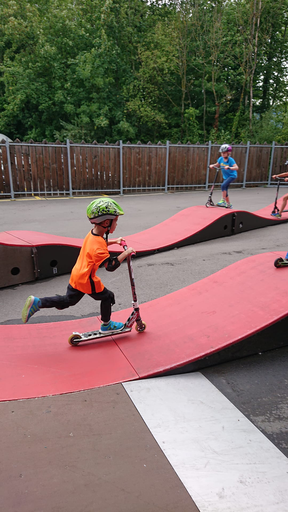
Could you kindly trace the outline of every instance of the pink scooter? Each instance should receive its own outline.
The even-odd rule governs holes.
[[[114,336],[129,332],[131,331],[134,324],[136,322],[135,328],[138,333],[144,332],[146,328],[146,324],[141,318],[140,314],[140,310],[137,299],[135,283],[131,258],[132,255],[127,255],[127,262],[133,301],[132,299],[133,310],[121,330],[104,332],[97,330],[83,333],[75,332],[69,337],[68,341],[70,345],[75,346],[83,342],[102,339],[102,338]],[[123,240],[121,244],[125,251],[127,248],[127,243]]]

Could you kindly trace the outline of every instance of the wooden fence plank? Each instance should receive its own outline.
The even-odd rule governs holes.
[[[18,170],[17,166],[16,149],[15,144],[11,145],[9,145],[9,151],[10,157],[11,171],[13,184],[13,188],[14,192],[18,192],[19,191],[18,180]],[[10,182],[10,178],[8,178],[9,180]]]
[[[115,181],[116,190],[117,188],[120,192],[120,144],[117,148],[117,149],[115,152],[115,159],[116,173],[115,178],[116,176],[116,183]]]
[[[90,147],[88,148],[87,149],[87,187],[89,190],[93,190],[94,189],[94,185],[93,166],[93,149],[95,149]]]
[[[57,188],[58,192],[62,193],[64,190],[64,181],[63,170],[62,151],[62,147],[59,147],[61,141],[57,141],[55,146],[56,162],[57,183]]]
[[[14,145],[15,151],[15,156],[14,154],[15,162],[15,166],[17,170],[17,185],[15,184],[14,192],[22,192],[25,190],[24,181],[23,163],[22,158],[22,146],[18,144]]]
[[[50,160],[49,147],[45,145],[45,142],[42,147],[43,153],[43,169],[44,187],[47,192],[51,192],[51,179]]]
[[[38,181],[38,185],[39,193],[44,193],[45,191],[44,178],[44,171],[43,154],[43,150],[42,146],[38,145],[40,146],[36,146],[35,151],[37,166]]]
[[[87,159],[87,148],[83,145],[82,144],[80,148],[81,162],[81,189],[84,191],[88,189],[88,178]]]
[[[6,176],[8,172],[8,180],[9,178],[8,167],[6,146],[1,144],[0,149],[0,163],[1,167],[0,176],[0,194],[9,193],[10,193],[10,182],[7,183]]]
[[[29,196],[32,191],[32,177],[31,170],[30,153],[30,149],[28,145],[29,144],[22,144],[23,165],[24,181],[24,189],[25,195],[29,193]]]
[[[274,154],[272,170],[272,175],[284,173],[282,172],[288,172],[288,168],[287,164],[285,167],[285,164],[288,159],[288,146],[281,147],[277,147],[277,144],[274,149]]]
[[[81,165],[81,161],[80,148],[79,146],[75,146],[74,148],[75,156],[75,190],[80,190],[81,188],[81,181],[82,175],[81,177],[82,172]]]
[[[100,180],[99,161],[99,148],[96,146],[94,146],[92,152],[93,150],[93,183],[94,183],[93,187],[96,192],[99,188],[100,190]]]
[[[69,195],[70,191],[69,178],[68,156],[68,150],[67,146],[64,148],[62,148],[63,168],[63,185],[64,195]],[[69,153],[69,157],[70,159],[70,155]]]
[[[49,145],[50,164],[51,172],[52,192],[57,192],[58,190],[57,171],[56,152],[56,150],[55,145],[51,145],[50,147]]]
[[[260,182],[264,182],[268,180],[269,168],[270,155],[271,151],[271,147],[263,147],[255,145],[250,147],[247,172],[246,181],[255,183]]]

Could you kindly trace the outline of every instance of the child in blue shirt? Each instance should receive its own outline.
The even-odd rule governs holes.
[[[221,186],[222,194],[222,199],[216,204],[219,206],[228,208],[232,208],[229,197],[228,193],[228,189],[230,185],[237,177],[238,166],[233,158],[228,154],[231,153],[231,147],[227,144],[223,144],[220,148],[221,157],[218,159],[216,164],[212,164],[209,166],[210,168],[217,167],[221,169],[222,175],[224,180]]]

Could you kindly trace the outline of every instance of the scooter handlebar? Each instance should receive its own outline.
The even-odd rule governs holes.
[[[127,244],[125,240],[124,239],[121,241],[121,245],[125,251],[126,249],[127,251],[128,246],[127,248]]]
[[[124,251],[128,249],[128,248],[127,244],[125,240],[122,240],[121,243],[122,248],[123,246]],[[135,255],[134,251],[132,254],[131,252],[131,256]]]

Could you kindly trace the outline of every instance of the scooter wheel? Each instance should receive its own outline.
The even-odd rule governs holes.
[[[213,202],[206,202],[205,206],[208,208],[211,207],[215,206]]]
[[[68,339],[68,343],[72,346],[77,346],[79,343],[80,338],[81,340],[81,336],[77,334],[72,334]]]
[[[283,265],[280,264],[283,263],[284,259],[283,261],[283,258],[279,257],[281,258],[277,258],[274,262],[274,266],[277,268],[279,268]]]
[[[139,333],[144,332],[146,328],[146,323],[142,321],[142,325],[140,327],[136,322],[135,326],[135,330]]]

